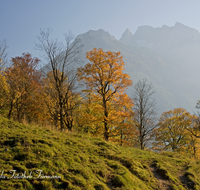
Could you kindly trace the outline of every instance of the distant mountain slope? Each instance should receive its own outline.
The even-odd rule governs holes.
[[[128,34],[126,29],[120,41],[126,44],[138,47],[146,47],[156,52],[160,55],[164,57],[169,61],[175,65],[189,69],[189,71],[194,71],[200,68],[200,33],[196,30],[186,26],[180,23],[176,23],[173,27],[163,26],[160,28],[155,28],[148,26],[142,26],[138,28],[134,35]]]
[[[166,84],[168,90],[174,95],[177,106],[182,106],[190,111],[194,110],[197,101],[200,97],[200,76],[198,71],[200,70],[200,33],[195,29],[186,26],[182,24],[177,22],[173,27],[163,26],[160,28],[154,28],[150,26],[140,26],[133,36],[130,32],[125,31],[120,40],[122,43],[136,47],[145,47],[155,52],[159,55],[165,58],[169,65],[168,70],[169,71],[165,73],[169,76],[167,79],[168,85]]]
[[[192,60],[193,66],[190,66],[191,63],[186,61],[186,56],[188,60],[193,59],[193,55],[199,56],[200,61],[200,55],[194,53],[200,51],[200,44],[198,48],[198,39],[200,39],[199,32],[195,30],[178,23],[173,27],[164,26],[160,28],[155,28],[148,26],[139,27],[134,35],[127,29],[120,40],[115,39],[114,37],[107,32],[101,29],[96,31],[91,30],[78,36],[84,45],[82,55],[82,59],[86,64],[85,53],[95,48],[103,48],[104,51],[113,51],[115,52],[120,51],[123,56],[123,59],[125,63],[125,72],[129,74],[134,83],[136,83],[138,79],[147,78],[153,85],[156,92],[156,98],[158,103],[159,113],[160,114],[165,111],[178,107],[182,107],[191,112],[195,107],[197,101],[200,97],[200,78],[197,77],[200,63],[198,67]],[[196,47],[195,51],[190,50],[190,55],[187,49],[194,46]],[[131,95],[133,93],[130,87],[127,94]]]

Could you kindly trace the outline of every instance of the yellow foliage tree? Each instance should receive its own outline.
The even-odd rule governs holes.
[[[0,110],[2,111],[4,110],[6,105],[7,99],[9,92],[8,85],[6,81],[5,74],[3,71],[0,71]]]
[[[189,153],[187,154],[192,156],[190,157],[199,158],[200,156],[200,133],[199,128],[200,124],[199,126],[200,119],[198,114],[198,116],[196,115],[192,115],[192,122],[190,126],[186,127],[186,128],[188,132],[189,138],[190,136],[186,152]]]
[[[84,82],[89,92],[94,92],[94,101],[99,102],[100,108],[99,110],[101,117],[99,117],[99,122],[102,122],[104,127],[104,139],[108,141],[110,136],[112,136],[112,133],[114,125],[113,122],[118,120],[118,115],[114,115],[116,112],[113,106],[113,102],[120,100],[120,95],[124,93],[126,88],[132,85],[132,82],[129,75],[123,73],[124,67],[124,63],[122,57],[119,52],[115,53],[109,51],[105,52],[101,49],[94,48],[92,51],[86,53],[86,57],[91,63],[86,64],[85,66],[78,69],[78,80]]]
[[[77,116],[76,121],[78,129],[78,131],[91,134],[93,136],[100,136],[102,135],[103,127],[101,123],[99,122],[99,118],[103,117],[102,116],[102,114],[98,111],[102,108],[101,107],[98,102],[95,101],[95,94],[91,92],[92,93],[87,93],[83,99],[77,111]]]
[[[135,123],[133,119],[134,112],[132,111],[132,107],[134,106],[133,102],[127,94],[124,93],[117,96],[119,97],[116,100],[114,97],[114,101],[112,103],[113,107],[111,115],[114,117],[112,119],[114,128],[112,132],[112,134],[111,141],[119,143],[121,146],[124,145],[133,146],[135,141],[136,141],[137,133],[135,126]]]
[[[154,143],[155,147],[155,149],[176,151],[182,153],[192,154],[195,153],[198,142],[196,140],[187,129],[192,129],[193,121],[193,120],[195,116],[192,115],[184,109],[182,108],[178,108],[173,110],[165,112],[161,115],[159,122],[159,127],[156,131],[156,136],[155,138],[156,142]]]

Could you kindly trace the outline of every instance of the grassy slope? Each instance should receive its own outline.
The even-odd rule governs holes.
[[[99,138],[93,138],[85,135],[69,133],[69,134],[51,130],[47,128],[20,124],[0,117],[0,171],[4,170],[3,176],[13,176],[7,171],[14,170],[22,175],[26,171],[27,176],[32,170],[31,179],[0,179],[0,189],[38,189],[36,190],[45,189],[74,189],[100,190],[113,189],[128,189],[126,190],[137,189],[147,190],[154,189],[200,189],[200,164],[178,154],[168,153],[157,154],[149,151],[142,151],[137,149],[121,147],[106,142]],[[42,173],[47,176],[61,176],[61,179],[45,179],[37,178],[36,170],[43,170]]]

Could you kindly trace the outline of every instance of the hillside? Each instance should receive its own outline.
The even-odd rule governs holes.
[[[1,136],[0,143],[0,171],[1,169],[0,189],[4,190],[27,189],[43,189],[50,190],[56,189],[79,190],[83,189],[88,190],[127,189],[125,190],[143,189],[141,190],[159,189],[163,190],[168,189],[200,189],[200,163],[189,159],[178,154],[166,152],[160,154],[149,151],[142,151],[138,149],[122,147],[106,142],[99,138],[90,137],[86,135],[73,133],[60,132],[46,127],[42,127],[31,125],[26,125],[17,123],[4,118],[0,117],[0,132]],[[14,171],[8,172],[12,170],[16,170],[14,175]],[[40,169],[39,173],[35,172]],[[23,178],[25,173],[26,178]]]

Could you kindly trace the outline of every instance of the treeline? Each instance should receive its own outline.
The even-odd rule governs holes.
[[[181,108],[176,109],[163,113],[159,120],[157,117],[156,101],[153,97],[154,93],[153,86],[145,80],[138,81],[132,87],[132,82],[129,75],[123,73],[124,67],[123,59],[120,52],[105,52],[101,49],[94,49],[86,53],[86,57],[89,63],[84,66],[76,67],[80,61],[80,54],[82,46],[78,39],[74,39],[71,33],[65,35],[66,44],[62,44],[56,41],[50,39],[50,30],[40,32],[38,39],[37,48],[43,52],[47,62],[46,66],[39,70],[38,65],[40,61],[38,58],[33,58],[30,53],[23,53],[22,56],[12,58],[9,65],[6,61],[6,50],[7,46],[5,41],[0,43],[0,112],[1,116],[16,120],[20,122],[26,121],[43,125],[51,125],[60,130],[75,131],[101,137],[107,141],[111,141],[120,145],[138,147],[141,149],[149,148],[161,151],[163,150],[179,152],[195,158],[199,157],[199,137],[199,117],[191,114],[185,110]],[[131,98],[126,93],[126,89],[131,86],[134,92]]]

